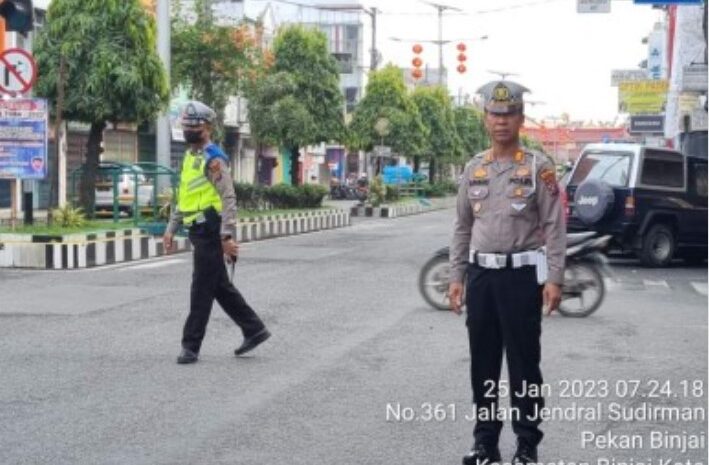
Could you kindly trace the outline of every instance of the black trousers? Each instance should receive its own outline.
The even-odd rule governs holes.
[[[219,220],[210,220],[209,222],[190,228],[189,237],[193,247],[193,271],[190,301],[190,311],[184,326],[182,344],[184,348],[199,353],[206,329],[213,303],[215,299],[227,314],[242,330],[244,337],[251,337],[263,329],[265,325],[229,279],[224,262],[219,229],[220,224]]]
[[[537,282],[534,266],[515,269],[484,269],[476,265],[468,265],[466,302],[471,364],[471,381],[476,419],[473,436],[476,444],[497,445],[502,425],[501,418],[511,418],[513,429],[520,442],[536,447],[544,435],[539,428],[540,420],[535,419],[535,408],[543,407],[544,399],[538,391],[543,381],[540,369],[541,351],[540,342],[541,328],[542,287]],[[506,389],[512,408],[505,409],[510,415],[494,416],[501,406],[499,393]],[[503,348],[506,354],[510,381],[505,385],[499,385]]]

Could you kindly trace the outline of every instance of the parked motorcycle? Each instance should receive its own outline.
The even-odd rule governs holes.
[[[603,253],[612,236],[599,236],[594,232],[567,234],[566,263],[561,303],[558,310],[565,317],[586,317],[597,310],[605,297],[605,289],[604,276],[611,276],[606,257]],[[438,310],[450,310],[448,293],[450,272],[449,255],[449,248],[445,247],[435,252],[433,257],[425,263],[419,275],[419,291],[427,303]]]

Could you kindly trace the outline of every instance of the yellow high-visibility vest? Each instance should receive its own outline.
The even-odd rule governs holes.
[[[207,177],[205,173],[205,168],[206,160],[204,155],[195,155],[191,151],[187,151],[184,158],[180,177],[180,181],[178,193],[178,206],[180,211],[183,215],[183,223],[187,225],[191,224],[197,217],[201,213],[212,206],[219,214],[222,210],[222,203],[217,190]]]

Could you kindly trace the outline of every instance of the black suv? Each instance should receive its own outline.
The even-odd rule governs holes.
[[[612,235],[614,244],[624,250],[636,253],[643,263],[649,266],[667,266],[676,255],[694,263],[700,263],[707,257],[707,159],[685,155],[676,151],[628,143],[607,143],[587,145],[572,170],[566,187],[567,207],[567,226],[570,231],[590,230]]]

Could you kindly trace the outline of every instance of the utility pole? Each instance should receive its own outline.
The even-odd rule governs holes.
[[[157,42],[158,54],[164,66],[166,74],[168,87],[170,87],[170,79],[171,57],[170,51],[171,35],[170,6],[170,0],[157,0],[157,27],[158,33]],[[156,163],[163,166],[171,167],[171,133],[169,113],[169,109],[157,117],[156,124]],[[168,187],[159,179],[158,184],[161,188]]]
[[[456,7],[441,4],[425,1],[422,2],[425,3],[437,9],[438,13],[438,38],[437,42],[439,49],[439,67],[438,84],[443,86],[443,75],[444,71],[443,58],[443,44],[445,43],[443,40],[443,32],[442,28],[443,22],[443,12],[447,10],[456,11],[461,12],[462,10]]]
[[[370,65],[370,71],[376,70],[377,66],[377,55],[376,40],[377,36],[376,32],[377,28],[377,15],[378,11],[376,8],[372,7],[370,11],[364,10],[370,15],[372,28],[371,38],[372,40],[371,52]]]

